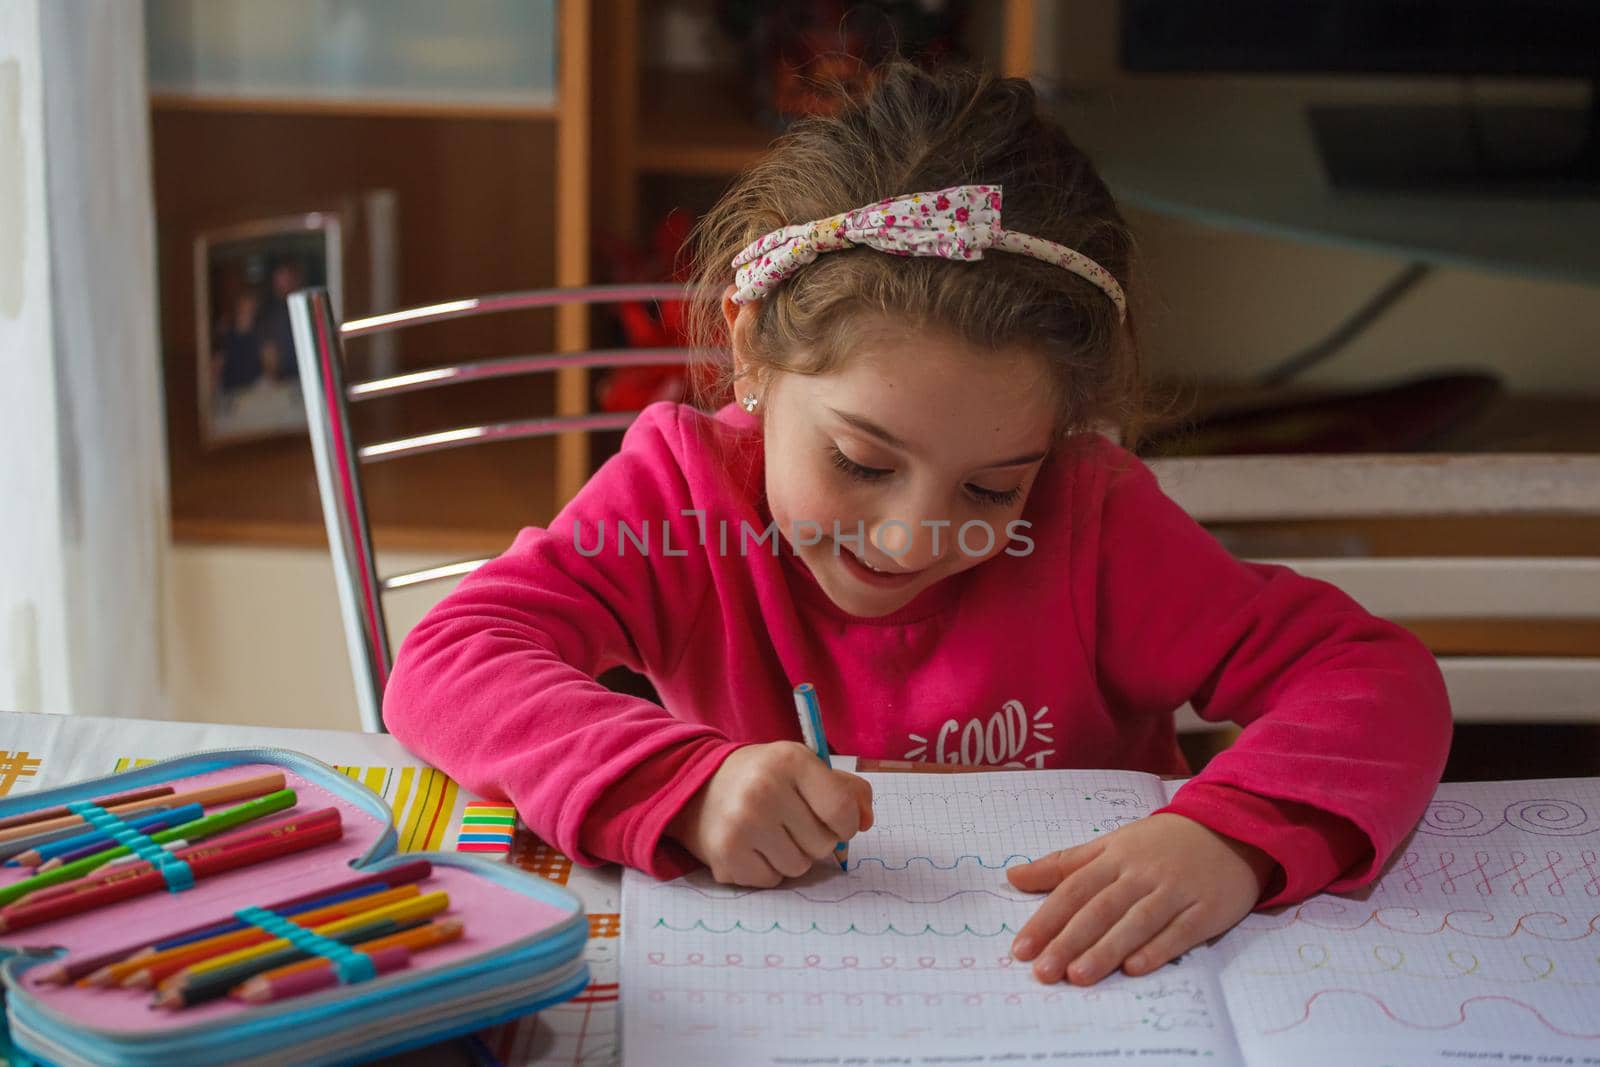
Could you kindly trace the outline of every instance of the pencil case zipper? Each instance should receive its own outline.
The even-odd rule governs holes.
[[[379,1056],[388,1056],[438,1043],[453,1033],[471,1032],[505,1023],[570,999],[585,989],[590,978],[582,961],[576,958],[558,972],[535,981],[507,986],[491,1001],[475,1004],[472,1014],[454,1013],[419,1019],[417,1012],[407,1012],[407,1022],[416,1021],[389,1041],[351,1056],[338,1041],[325,1041],[311,1048],[296,1047],[295,1064],[312,1067],[363,1062]],[[30,1029],[29,1034],[34,1043],[43,1047],[52,1064],[98,1067],[107,1061],[85,1058],[81,1052],[50,1039],[49,1035]],[[234,1067],[279,1067],[284,1063],[285,1049],[275,1049],[243,1059],[229,1058]],[[169,1054],[159,1049],[148,1059],[120,1059],[115,1062],[138,1067],[166,1062],[158,1057]]]
[[[329,1035],[383,1018],[400,991],[410,995],[436,990],[440,995],[417,999],[408,1008],[413,1013],[464,998],[477,989],[509,984],[508,972],[527,972],[523,981],[534,982],[548,971],[547,960],[569,956],[576,961],[587,939],[587,920],[580,910],[555,930],[538,933],[428,972],[398,972],[323,995],[326,999],[310,1008],[286,1001],[195,1026],[180,1035],[161,1033],[133,1034],[94,1027],[42,1005],[24,994],[12,1009],[15,1020],[37,1034],[72,1034],[70,1040],[51,1042],[92,1063],[214,1062],[222,1044],[248,1043],[254,1038],[296,1032],[296,1044],[325,1024]],[[441,853],[406,853],[404,861],[419,858],[474,869],[488,868],[485,875],[515,887],[503,865]],[[547,1002],[554,1003],[581,990],[588,980],[586,968],[580,965],[570,991]],[[372,1001],[361,1010],[374,1018],[351,1017],[344,1006],[360,998]],[[5,980],[13,996],[19,994],[8,962]],[[466,1008],[462,1017],[474,1030],[481,1025]],[[542,1004],[523,1008],[521,1014],[538,1009]]]

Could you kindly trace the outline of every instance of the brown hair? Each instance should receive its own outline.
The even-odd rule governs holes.
[[[1074,248],[1106,268],[1131,295],[1132,235],[1091,162],[1056,124],[1040,116],[1031,84],[954,67],[931,72],[897,60],[877,69],[870,87],[834,115],[798,121],[763,160],[743,174],[695,229],[689,322],[695,344],[720,353],[729,342],[720,299],[732,276],[731,261],[744,246],[780,226],[809,222],[894,196],[966,184],[1002,186],[1004,227]],[[865,247],[822,254],[760,301],[754,329],[743,340],[756,372],[827,373],[849,355],[862,313],[881,315],[918,327],[944,330],[976,347],[1038,350],[1045,358],[1057,392],[1058,429],[1065,434],[1108,423],[1120,429],[1127,444],[1137,436],[1145,396],[1131,317],[1119,324],[1116,308],[1099,288],[1060,267],[1008,252],[987,252],[980,262],[892,256]]]

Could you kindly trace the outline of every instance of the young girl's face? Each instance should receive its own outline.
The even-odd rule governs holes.
[[[895,612],[933,584],[1026,543],[1008,540],[1008,526],[1021,515],[1034,479],[1051,446],[1054,412],[1042,357],[1031,351],[978,350],[942,332],[911,331],[884,322],[862,332],[862,341],[841,369],[822,375],[780,374],[762,388],[768,504],[780,531],[836,605],[853,615],[875,617]]]

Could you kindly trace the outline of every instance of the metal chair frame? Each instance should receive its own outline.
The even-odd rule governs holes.
[[[368,732],[383,732],[382,694],[393,663],[383,601],[386,592],[466,575],[488,560],[484,558],[460,560],[428,568],[385,576],[379,574],[360,473],[365,465],[489,442],[627,429],[638,412],[572,414],[466,426],[363,445],[354,441],[348,412],[351,404],[464,382],[514,377],[565,370],[690,363],[701,352],[690,348],[607,349],[523,355],[438,366],[379,379],[346,382],[344,341],[426,324],[506,312],[577,305],[592,306],[647,300],[683,300],[687,294],[682,284],[637,284],[523,291],[441,303],[338,323],[326,288],[301,289],[289,297],[291,323],[318,482],[362,726]]]

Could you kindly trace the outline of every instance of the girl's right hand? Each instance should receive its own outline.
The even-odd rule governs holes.
[[[872,795],[869,783],[856,775],[828,768],[811,749],[795,741],[748,745],[733,752],[669,824],[666,832],[706,865],[718,883],[765,888],[776,887],[784,878],[805,875],[817,860],[833,857],[835,845],[872,826]]]

